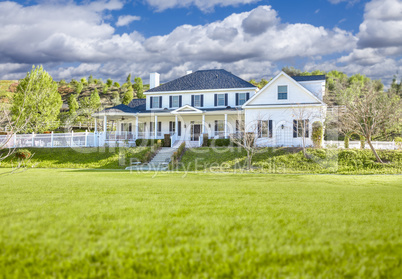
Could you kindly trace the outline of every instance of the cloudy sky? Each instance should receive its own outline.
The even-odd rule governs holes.
[[[376,79],[381,78],[387,85],[395,74],[402,76],[402,0],[310,0],[306,1],[294,0],[114,0],[89,1],[55,0],[0,1],[0,79],[21,79],[33,65],[42,64],[55,80],[86,77],[91,75],[105,79],[124,80],[128,73],[142,77],[146,83],[150,72],[160,72],[162,82],[184,75],[187,70],[193,70],[223,68],[245,79],[271,78],[284,66],[290,66],[309,71],[317,69],[328,71],[335,69],[351,74],[360,73]]]

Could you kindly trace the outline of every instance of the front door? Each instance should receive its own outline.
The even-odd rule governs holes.
[[[201,130],[201,125],[199,124],[194,124],[192,125],[191,134],[191,141],[198,141],[200,136]]]

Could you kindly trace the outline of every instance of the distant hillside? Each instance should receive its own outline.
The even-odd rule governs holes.
[[[6,103],[10,104],[12,101],[12,97],[16,89],[17,83],[19,81],[13,80],[1,80],[0,83],[0,102],[2,103]]]

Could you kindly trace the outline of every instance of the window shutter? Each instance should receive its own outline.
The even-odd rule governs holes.
[[[172,108],[172,96],[169,96],[169,108]]]
[[[204,105],[204,95],[201,95],[201,107],[205,106]]]
[[[153,132],[153,122],[150,122],[150,132]]]
[[[273,124],[272,120],[269,120],[269,128],[268,126],[269,130],[269,138],[272,138],[273,136],[272,130],[273,126],[272,124]]]
[[[247,92],[246,95],[246,101],[248,101],[250,97],[250,93]]]
[[[162,96],[160,96],[159,99],[159,108],[162,108]]]
[[[262,121],[260,121],[262,120],[258,121],[258,137],[259,139],[262,135]]]
[[[172,126],[172,121],[169,121],[169,132],[171,133],[173,131]]]
[[[182,95],[180,95],[179,98],[179,107],[182,107]]]
[[[215,120],[215,132],[219,131],[218,130],[218,122],[219,121]]]
[[[226,92],[225,97],[225,106],[228,106],[228,95]]]
[[[162,124],[162,122],[158,122],[158,132],[161,132]]]
[[[217,94],[214,94],[214,106],[217,106]]]
[[[236,93],[236,102],[235,103],[237,107],[239,104],[239,93]]]
[[[181,136],[181,121],[178,121],[178,136]]]
[[[305,124],[304,128],[305,126],[305,137],[308,138],[309,136],[309,119],[306,119],[304,124]]]
[[[152,110],[153,106],[153,97],[150,97],[150,107]]]
[[[194,106],[194,95],[191,95],[191,106],[195,107]]]
[[[293,138],[297,138],[297,120],[293,120]]]

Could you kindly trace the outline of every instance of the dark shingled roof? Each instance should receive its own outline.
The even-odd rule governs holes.
[[[116,113],[136,113],[141,112],[146,110],[146,99],[134,99],[127,105],[121,104],[113,107],[107,108],[100,112],[101,113],[109,112]]]
[[[314,75],[310,76],[292,76],[293,79],[299,82],[305,81],[309,81],[324,80],[326,79],[326,76],[324,75]]]
[[[248,82],[242,79],[223,69],[217,70],[205,70],[197,71],[161,85],[152,89],[151,89],[146,92],[159,92],[182,91],[202,90],[217,89],[245,88],[255,88],[255,86]]]

